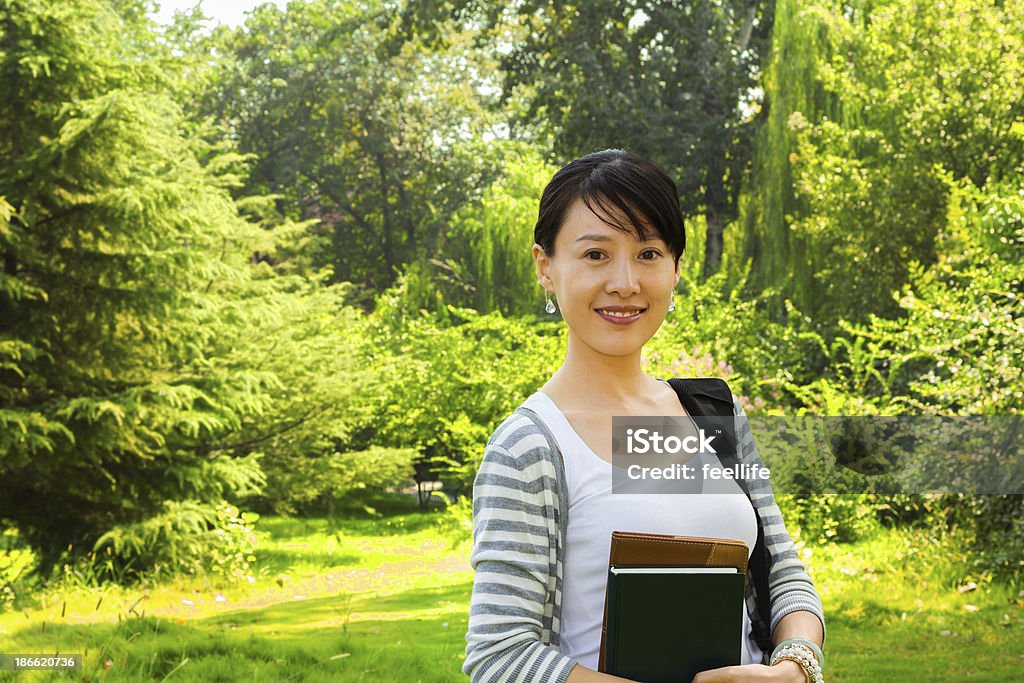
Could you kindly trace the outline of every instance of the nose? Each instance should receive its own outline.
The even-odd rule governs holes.
[[[605,289],[607,293],[616,293],[625,298],[633,295],[639,293],[640,289],[636,268],[630,258],[623,258],[613,265],[609,273],[609,278]]]

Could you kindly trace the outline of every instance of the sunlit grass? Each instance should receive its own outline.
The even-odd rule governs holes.
[[[467,624],[468,582],[437,588],[420,587],[393,593],[343,594],[283,602],[196,619],[142,618],[134,617],[120,622],[85,625],[57,624],[49,629],[45,638],[29,628],[6,640],[17,652],[38,649],[43,640],[49,648],[60,647],[65,652],[86,652],[84,675],[95,680],[161,680],[166,676],[175,680],[331,681],[386,680],[421,681],[451,681],[461,665]],[[22,673],[17,680],[57,680],[73,678],[70,674]]]
[[[256,680],[336,680],[346,661],[361,661],[360,651],[372,658],[402,638],[403,631],[412,634],[435,621],[441,635],[455,633],[452,655],[462,656],[471,573],[467,547],[439,532],[437,512],[421,513],[413,507],[397,514],[349,520],[261,518],[256,526],[262,534],[254,583],[224,584],[219,577],[177,577],[154,586],[93,588],[71,579],[34,596],[33,606],[0,615],[0,653],[87,653],[84,676],[98,680],[159,680],[171,673],[172,679],[237,680],[239,676]],[[20,680],[58,680],[71,674],[11,673]],[[423,680],[437,680],[434,667],[426,666]],[[387,659],[400,665],[401,652]],[[416,657],[406,667],[412,675]]]
[[[411,513],[347,520],[263,518],[258,525],[267,535],[260,550],[256,583],[226,587],[198,578],[181,578],[148,588],[65,588],[45,594],[46,604],[0,616],[0,651],[86,653],[85,670],[77,674],[43,673],[0,674],[0,680],[223,681],[460,681],[472,582],[468,543],[456,544],[439,531],[437,513]],[[1021,620],[1024,607],[1022,588],[968,573],[965,552],[954,536],[938,540],[919,530],[887,530],[850,545],[799,547],[825,604],[828,628],[826,669],[828,681],[1020,681],[1024,666]]]
[[[826,648],[830,681],[999,681],[1024,680],[1024,627],[1024,594],[1021,586],[991,581],[991,576],[968,568],[969,554],[955,534],[937,539],[927,530],[884,530],[855,544],[800,548],[825,606],[828,631]]]

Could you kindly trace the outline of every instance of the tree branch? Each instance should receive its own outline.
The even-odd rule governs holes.
[[[737,40],[737,46],[738,54],[741,55],[747,48],[751,38],[754,22],[759,4],[759,0],[750,0],[748,4],[747,15],[740,29]]]
[[[263,442],[287,432],[303,424],[316,416],[325,412],[331,408],[329,406],[319,409],[313,408],[308,411],[301,417],[277,429],[260,436],[233,444],[229,444],[214,448],[209,450],[207,454],[211,457],[224,452],[236,450],[254,445]]]

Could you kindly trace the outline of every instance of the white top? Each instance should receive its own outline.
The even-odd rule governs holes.
[[[539,415],[551,431],[563,456],[568,487],[569,512],[565,550],[560,628],[560,652],[595,670],[598,664],[611,534],[615,530],[743,540],[751,552],[756,541],[757,525],[753,507],[736,482],[725,478],[715,490],[728,492],[691,494],[612,494],[612,465],[602,459],[588,447],[550,397],[538,390],[523,403]],[[741,664],[761,663],[763,653],[752,638],[749,614],[743,608]],[[697,465],[718,464],[714,455],[702,454]]]

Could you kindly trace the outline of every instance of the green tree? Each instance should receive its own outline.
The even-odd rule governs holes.
[[[205,144],[198,130],[185,127],[179,108],[164,94],[173,84],[157,63],[139,60],[129,36],[143,36],[145,27],[126,19],[107,3],[5,2],[0,18],[4,99],[0,106],[0,147],[7,162],[0,171],[0,192],[9,206],[0,235],[4,266],[0,284],[0,425],[0,470],[5,491],[0,498],[0,517],[14,520],[48,563],[71,544],[88,551],[101,534],[117,526],[159,518],[182,531],[198,529],[197,520],[214,519],[216,502],[254,490],[262,481],[255,457],[207,457],[191,446],[253,409],[244,402],[269,380],[263,373],[238,370],[221,374],[181,375],[174,365],[197,353],[202,331],[196,322],[217,283],[239,278],[245,267],[245,246],[257,244],[261,234],[238,217],[226,189],[239,159]]]
[[[344,0],[292,2],[285,11],[264,4],[235,32],[220,32],[205,47],[225,55],[206,95],[200,99],[202,111],[222,122],[241,151],[257,155],[244,192],[277,195],[279,211],[292,217],[319,220],[307,247],[316,265],[330,267],[336,281],[351,281],[378,293],[390,285],[406,263],[425,263],[442,249],[451,215],[483,186],[492,170],[487,147],[480,141],[489,124],[480,105],[479,85],[486,81],[487,71],[470,48],[468,33],[442,30],[422,41],[408,25],[400,7],[384,7]]]
[[[874,381],[864,387],[865,392],[887,398],[889,410],[910,413],[980,415],[1020,414],[1024,406],[1024,392],[1018,371],[1024,361],[1019,341],[1024,271],[1024,199],[1020,192],[1024,178],[1024,167],[1020,167],[1015,175],[978,189],[970,180],[956,182],[949,178],[951,192],[948,219],[937,237],[941,256],[931,269],[916,263],[910,264],[910,281],[901,290],[898,302],[905,315],[899,321],[874,317],[867,324],[845,326],[845,336],[852,342],[863,343],[871,350],[857,366],[872,365]],[[1024,137],[1024,121],[1015,132]]]
[[[947,221],[937,236],[938,261],[929,269],[912,262],[907,283],[901,290],[898,301],[904,316],[897,320],[875,317],[863,324],[845,326],[835,345],[831,364],[835,369],[796,392],[813,412],[850,413],[866,404],[883,414],[996,415],[999,428],[1009,428],[1009,415],[1019,416],[1024,408],[1024,394],[1019,371],[1024,362],[1020,345],[1024,268],[1024,198],[1021,194],[1024,167],[998,181],[990,178],[981,189],[966,179],[957,182],[948,177],[950,197]],[[934,508],[940,521],[959,526],[958,534],[970,540],[976,553],[971,562],[973,571],[1020,577],[1024,542],[1024,497],[1017,495],[977,495],[951,494],[942,496],[903,496],[893,502],[908,510]],[[1019,463],[1012,463],[1020,448],[1011,433],[1001,446],[1007,457],[1003,481],[1009,486],[1020,480]],[[988,451],[1000,447],[989,434],[974,434]],[[1009,129],[1006,134],[1024,139],[1023,122]],[[850,384],[861,378],[860,393],[848,395]],[[958,444],[951,455],[975,452]],[[838,396],[846,397],[841,406],[834,397]]]
[[[297,229],[245,220],[240,214],[267,215],[265,199],[234,200],[230,193],[245,175],[243,159],[223,143],[211,142],[213,130],[190,121],[168,95],[185,75],[165,44],[162,48],[138,7],[85,0],[67,5],[28,0],[0,6],[0,81],[7,96],[0,104],[0,218],[0,519],[14,523],[39,554],[44,569],[65,554],[109,548],[112,567],[196,569],[205,560],[226,556],[213,529],[234,519],[223,514],[225,502],[257,494],[266,479],[259,460],[273,466],[296,453],[331,453],[351,420],[349,406],[360,387],[361,314],[344,306],[345,291],[295,275],[281,276],[253,253],[275,254],[275,234]]]
[[[469,204],[452,218],[452,229],[444,247],[445,257],[441,278],[446,301],[452,304],[470,306],[482,313],[499,311],[508,316],[536,314],[543,310],[543,289],[538,282],[531,252],[539,199],[546,184],[557,169],[544,161],[539,150],[524,143],[504,143],[498,154],[505,157],[500,174],[483,192],[480,201]]]
[[[925,266],[937,261],[936,237],[945,221],[950,191],[944,175],[969,179],[977,188],[1010,172],[1024,152],[1020,138],[1007,134],[1024,113],[1024,102],[1019,93],[1021,34],[1004,29],[1024,21],[1019,2],[982,6],[964,1],[941,6],[926,2],[815,2],[807,0],[778,0],[775,14],[772,59],[765,80],[768,115],[760,132],[746,211],[744,257],[753,259],[752,288],[777,290],[828,329],[840,318],[864,321],[873,313],[892,317],[901,314],[893,294],[907,282],[912,261]]]
[[[709,276],[720,268],[725,225],[735,216],[739,188],[750,158],[759,66],[770,36],[772,2],[741,0],[683,3],[660,0],[601,0],[575,3],[529,0],[508,10],[494,8],[490,20],[496,27],[495,43],[507,53],[502,60],[506,100],[521,113],[519,119],[539,126],[553,135],[555,156],[566,161],[589,152],[610,147],[623,147],[664,167],[677,182],[684,213],[704,213],[706,231],[703,276]]]

